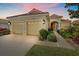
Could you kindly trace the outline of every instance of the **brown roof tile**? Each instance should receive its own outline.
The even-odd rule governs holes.
[[[30,12],[27,13],[33,14],[36,13],[34,14],[41,13],[43,12],[37,9],[33,8]]]
[[[79,20],[75,20],[75,21],[72,22],[75,23],[79,24]]]
[[[33,8],[30,12],[23,14],[11,16],[7,17],[8,18],[16,17],[21,16],[28,15],[32,15],[43,14],[48,14],[48,12],[43,12],[37,9]]]
[[[60,16],[58,15],[54,14],[49,17],[53,19],[58,18],[62,18],[64,16]]]
[[[61,19],[62,22],[72,22],[68,19]]]

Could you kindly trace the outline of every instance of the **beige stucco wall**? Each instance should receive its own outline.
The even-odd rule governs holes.
[[[13,26],[14,22],[16,26],[17,25],[17,23],[24,23],[24,26],[22,26],[26,28],[23,29],[25,35],[26,33],[27,35],[27,22],[31,22],[29,21],[33,22],[37,21],[35,22],[40,22],[40,29],[45,28],[43,29],[48,29],[48,19],[49,15],[47,14],[40,14],[36,15],[28,15],[20,16],[16,17],[8,18],[9,19],[11,23],[10,28],[12,34],[16,28],[20,28],[19,27],[15,26]],[[43,24],[43,20],[45,20],[45,24]]]
[[[58,22],[59,28],[57,29],[66,29],[70,26],[70,22],[62,21],[61,22],[61,18],[57,18],[55,19],[50,19],[50,23],[54,21]]]
[[[61,29],[66,29],[70,26],[70,22],[68,22],[62,21],[61,24]]]

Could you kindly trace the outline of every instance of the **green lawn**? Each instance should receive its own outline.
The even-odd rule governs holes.
[[[42,46],[38,45],[34,45],[31,49],[26,55],[27,56],[79,56],[79,51],[75,50],[68,49],[55,47]]]

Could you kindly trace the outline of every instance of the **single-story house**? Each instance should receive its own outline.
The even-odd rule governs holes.
[[[7,18],[10,22],[10,30],[12,34],[17,34],[30,35],[39,35],[39,30],[42,29],[47,29],[45,30],[51,29],[52,31],[55,30],[56,31],[62,29],[60,28],[65,28],[67,24],[68,26],[70,22],[69,20],[62,20],[62,17],[64,16],[61,16],[54,14],[50,16],[49,17],[49,12],[44,12],[34,8],[35,9],[33,9],[27,13],[19,15],[11,16],[7,17]]]
[[[79,20],[75,20],[74,22],[73,20],[73,24],[78,24],[79,26]]]
[[[17,34],[30,35],[39,35],[39,31],[40,29],[44,29],[48,30],[48,26],[50,18],[49,20],[49,13],[47,12],[43,12],[34,8],[35,9],[33,9],[29,12],[25,14],[18,15],[7,17],[7,20],[8,18],[11,23],[10,28],[11,33],[13,34]]]

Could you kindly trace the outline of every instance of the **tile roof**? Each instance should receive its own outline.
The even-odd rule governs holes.
[[[68,19],[61,19],[62,22],[72,22]]]
[[[34,14],[35,12],[35,14],[39,13],[43,13],[43,12],[37,9],[33,8],[30,12],[27,13],[32,14]]]
[[[49,17],[53,19],[58,18],[62,18],[64,16],[60,16],[58,15],[54,14]]]
[[[37,9],[33,8],[32,10],[27,13],[18,15],[6,17],[9,18],[21,16],[28,15],[32,15],[43,14],[48,14],[48,12],[43,12]]]
[[[75,23],[79,24],[79,20],[75,20],[75,21],[72,22]]]

